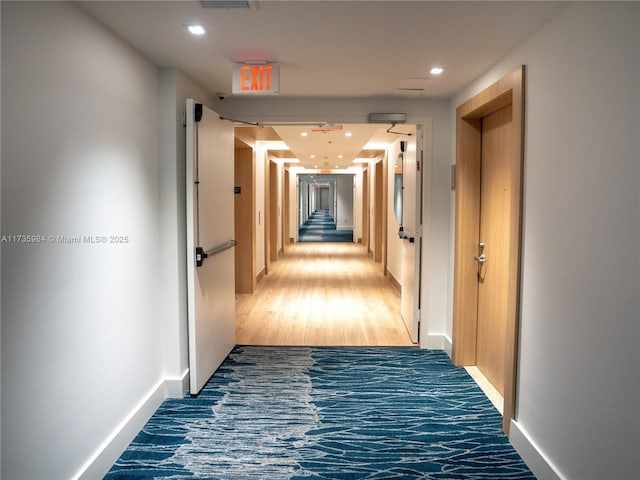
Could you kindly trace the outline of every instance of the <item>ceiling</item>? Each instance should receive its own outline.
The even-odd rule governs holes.
[[[388,124],[302,124],[298,125],[283,125],[254,127],[236,126],[236,147],[254,146],[258,140],[269,150],[269,157],[308,169],[324,171],[362,166],[361,160],[367,161],[382,158],[386,146],[398,140],[408,140],[411,135],[415,134],[415,125],[403,124],[394,125]],[[283,150],[281,144],[287,144]]]
[[[386,144],[397,139],[381,137],[388,127],[374,124],[353,124],[347,125],[337,124],[335,125],[309,126],[278,126],[273,128],[289,147],[294,155],[305,168],[322,170],[346,168],[353,164],[353,160],[359,158],[374,158],[382,155],[380,143]],[[369,142],[379,145],[368,146]]]
[[[302,1],[248,0],[249,8],[204,8],[200,1],[87,1],[79,3],[87,12],[160,67],[171,67],[181,70],[213,94],[223,93],[233,99],[231,82],[233,63],[262,61],[280,63],[280,97],[357,97],[398,96],[414,98],[450,97],[489,68],[513,48],[525,40],[566,7],[567,2],[401,1],[362,0],[358,1]],[[273,127],[278,135],[289,144],[294,155],[306,162],[313,153],[322,165],[334,156],[362,150],[366,137],[381,136],[390,126],[348,126],[362,143],[357,148],[342,135],[329,131],[302,138],[298,127]],[[208,33],[197,37],[187,32],[186,25],[202,24]],[[444,67],[444,73],[437,78],[428,71],[435,65]],[[303,148],[317,141],[310,150]]]

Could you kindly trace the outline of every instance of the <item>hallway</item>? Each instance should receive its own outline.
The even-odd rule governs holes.
[[[383,266],[401,286],[411,335],[419,319],[420,347],[378,348],[372,350],[405,350],[416,356],[439,350],[452,358],[460,339],[479,337],[477,328],[458,322],[456,262],[463,261],[476,284],[482,242],[486,273],[497,260],[478,228],[469,242],[455,232],[457,219],[475,215],[476,202],[456,201],[461,186],[478,179],[458,162],[487,143],[465,140],[465,132],[482,130],[482,118],[515,103],[524,109],[517,122],[523,131],[509,152],[521,158],[521,218],[509,222],[522,247],[510,264],[520,268],[508,307],[517,320],[506,355],[517,360],[513,375],[505,375],[513,393],[505,398],[510,443],[541,480],[636,479],[640,470],[640,293],[640,161],[640,2],[449,2],[415,1],[311,2],[243,1],[243,8],[220,8],[227,2],[80,2],[1,2],[2,177],[1,478],[101,479],[163,403],[177,409],[193,381],[205,379],[233,348],[321,350],[332,347],[241,347],[233,343],[313,344],[407,343],[397,312],[397,294],[382,275]],[[335,198],[348,200],[327,203],[338,230],[352,227],[355,245],[323,244],[324,256],[345,257],[345,271],[309,258],[319,242],[288,246],[317,205],[299,175],[334,175]],[[227,201],[248,197],[246,254],[252,297],[236,297],[233,274],[218,271],[246,242],[224,250],[237,239]],[[414,244],[401,237],[395,210],[395,174],[415,157],[401,175],[421,172],[421,182],[402,179],[402,186],[422,188],[415,210],[402,208],[403,234],[415,218]],[[214,158],[198,154],[200,125],[216,123],[209,147]],[[504,90],[506,76],[524,67],[524,94]],[[420,142],[400,148],[409,125],[421,126]],[[484,92],[491,105],[475,105],[458,119],[458,109]],[[410,313],[410,265],[420,276]],[[202,203],[203,230],[186,226],[202,216],[191,208]],[[235,150],[247,164],[235,182]],[[377,280],[360,283],[361,269],[378,273]],[[198,247],[213,254],[197,268]],[[225,216],[224,229],[205,210]],[[270,71],[269,93],[258,88]],[[208,175],[208,167],[224,169],[225,175]],[[344,151],[335,136],[355,144]],[[402,401],[416,397],[406,388]],[[209,314],[224,302],[224,312]],[[296,209],[302,196],[307,209]],[[378,309],[381,318],[366,318]]]
[[[353,230],[337,230],[335,219],[331,215],[328,210],[315,210],[304,224],[299,227],[299,242],[353,242]]]
[[[383,276],[380,264],[374,263],[367,255],[364,247],[351,243],[299,243],[287,247],[286,253],[271,265],[272,270],[260,283],[254,294],[236,295],[236,312],[237,316],[236,341],[238,345],[375,346],[408,346],[412,344],[400,315],[400,294],[393,286],[389,278]]]

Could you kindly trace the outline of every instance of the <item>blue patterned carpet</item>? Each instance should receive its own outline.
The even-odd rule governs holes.
[[[337,230],[335,219],[330,214],[328,210],[316,210],[310,216],[304,224],[299,229],[298,241],[303,242],[353,242],[353,230]]]
[[[408,348],[236,347],[199,396],[165,401],[107,475],[106,479],[283,479],[475,479],[535,479],[501,432],[501,417],[463,368],[454,367],[444,352]]]

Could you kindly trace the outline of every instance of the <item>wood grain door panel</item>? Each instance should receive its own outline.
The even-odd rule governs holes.
[[[512,193],[510,160],[511,144],[511,105],[482,118],[482,156],[481,179],[480,240],[484,245],[484,255],[487,261],[478,269],[478,316],[476,364],[501,394],[504,394],[505,356],[508,298],[508,280],[510,249],[509,243]]]

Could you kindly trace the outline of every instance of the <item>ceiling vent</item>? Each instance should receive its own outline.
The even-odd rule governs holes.
[[[249,1],[245,0],[202,0],[201,3],[204,8],[216,8],[220,9],[241,8],[250,8]]]

